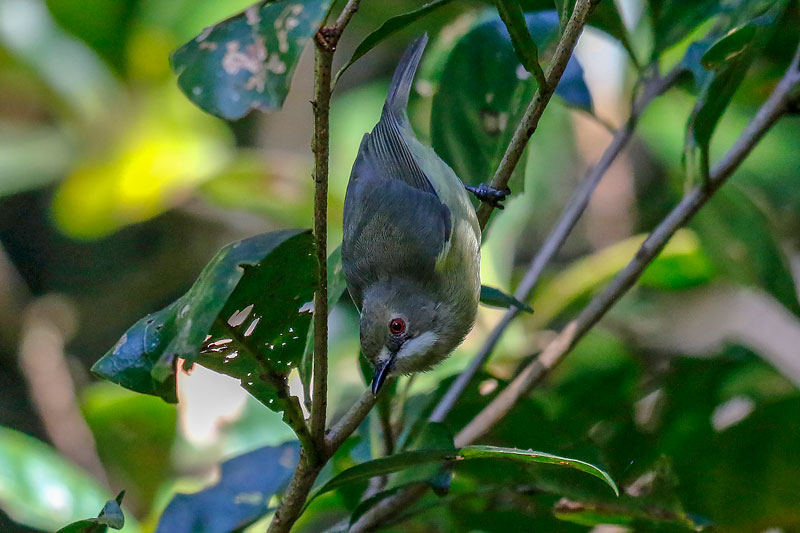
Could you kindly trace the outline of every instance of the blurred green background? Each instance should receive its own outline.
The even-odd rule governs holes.
[[[73,520],[95,516],[106,499],[126,488],[127,531],[150,531],[172,494],[205,486],[221,460],[293,437],[277,415],[263,408],[234,381],[199,367],[179,375],[178,407],[93,379],[87,370],[135,320],[182,295],[217,249],[230,241],[283,227],[310,227],[312,210],[311,139],[312,56],[304,53],[283,110],[228,123],[205,114],[181,95],[168,64],[169,53],[211,24],[249,5],[249,1],[173,0],[0,0],[0,531],[52,530]],[[634,289],[539,389],[487,437],[492,443],[571,454],[603,464],[631,497],[650,474],[681,510],[728,531],[800,531],[800,313],[795,282],[800,273],[800,122],[796,115],[779,122],[720,193],[672,243]],[[605,282],[627,263],[642,238],[681,196],[684,129],[695,99],[687,88],[676,88],[653,103],[644,115],[633,143],[614,165],[532,301],[537,313],[513,324],[496,351],[485,378],[448,420],[457,429]],[[591,115],[554,100],[543,118],[525,159],[524,188],[494,220],[483,247],[483,283],[512,291],[586,169],[598,159],[611,134]],[[455,38],[481,2],[454,2],[393,37],[350,68],[335,89],[331,125],[330,249],[341,241],[341,211],[349,172],[362,135],[376,123],[391,72],[407,41],[425,30],[444,43]],[[555,520],[551,508],[560,502],[515,493],[513,498],[456,499],[415,521],[416,530],[530,531],[530,525],[557,530],[587,530],[590,526]],[[760,54],[718,128],[711,150],[714,161],[730,146],[785,67],[800,35],[797,2],[792,2],[783,25]],[[626,119],[634,76],[621,45],[603,33],[589,29],[577,49],[597,117],[617,127]],[[364,387],[358,368],[358,316],[346,297],[331,314],[331,413],[341,413]],[[409,395],[419,401],[442,392],[443,380],[465,366],[502,312],[482,307],[474,332],[445,364],[411,382]],[[417,7],[419,2],[365,2],[345,35],[337,61],[347,58],[361,39],[390,16]],[[314,531],[354,504],[338,494],[315,502],[303,528]],[[634,0],[621,4],[635,47],[649,47],[646,5]],[[418,83],[411,118],[421,138],[430,138],[431,90]],[[566,480],[546,480],[567,496],[581,497],[586,489]],[[664,68],[678,60],[699,30],[663,55]],[[487,475],[476,467],[455,477],[466,487]],[[423,65],[423,73],[437,72],[435,49]]]

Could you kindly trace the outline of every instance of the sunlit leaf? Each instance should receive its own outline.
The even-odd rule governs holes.
[[[243,117],[252,109],[276,110],[281,108],[289,90],[293,74],[304,47],[317,31],[330,4],[328,0],[279,0],[258,2],[241,13],[204,30],[201,34],[174,52],[171,58],[172,67],[178,77],[178,85],[190,100],[209,113],[231,120]]]
[[[478,459],[503,459],[526,463],[540,463],[564,466],[576,469],[601,479],[618,494],[617,485],[604,470],[583,461],[553,455],[542,452],[487,446],[468,446],[456,449],[434,450],[429,449],[404,452],[362,463],[351,468],[330,480],[316,491],[312,498],[333,490],[345,484],[424,465],[431,463],[448,464],[456,464],[460,461]]]
[[[264,234],[231,244],[221,250],[204,269],[191,289],[183,296],[162,310],[138,321],[92,369],[97,375],[136,391],[160,396],[168,401],[175,401],[175,360],[181,358],[240,379],[244,388],[273,410],[283,411],[285,380],[290,370],[299,364],[311,315],[316,266],[313,254],[313,239],[309,232],[289,230]]]
[[[536,311],[530,320],[544,328],[572,303],[594,293],[622,269],[634,256],[646,237],[641,234],[622,241],[575,262],[541,287],[534,296],[532,304]],[[643,285],[663,289],[682,289],[707,283],[713,276],[714,270],[709,258],[704,254],[698,238],[692,231],[683,229],[676,232],[667,245],[643,273],[639,282]]]
[[[299,445],[294,441],[282,445],[265,447],[234,458],[222,463],[219,481],[212,486],[192,494],[177,494],[164,511],[158,523],[156,533],[225,533],[241,530],[270,512],[269,503],[271,498],[286,486],[299,459]]]
[[[0,427],[0,508],[17,522],[42,530],[55,531],[67,524],[97,515],[109,496],[90,475],[60,456],[56,451],[38,440],[11,429]],[[139,530],[135,524],[129,524],[127,531]]]
[[[520,63],[504,24],[495,16],[481,22],[458,41],[446,61],[432,105],[431,124],[432,144],[436,151],[456,172],[465,183],[473,185],[489,181],[518,123],[535,91],[536,83]],[[591,109],[591,98],[584,81],[582,70],[576,59],[572,58],[555,92],[571,105],[586,109]],[[548,50],[558,37],[558,20],[555,11],[526,14],[528,29],[540,50]],[[510,186],[515,193],[522,191],[522,181],[515,178]],[[519,165],[517,175],[523,174]]]
[[[336,74],[336,80],[354,63],[369,52],[376,46],[392,35],[408,26],[431,12],[451,2],[453,0],[434,0],[425,4],[417,9],[391,18],[384,22],[379,28],[368,35],[359,44],[353,54],[347,62]]]
[[[56,191],[52,204],[53,217],[59,228],[72,237],[84,239],[101,238],[126,226],[153,218],[183,201],[192,190],[217,174],[230,158],[231,135],[219,121],[198,112],[173,88],[168,91],[147,93],[141,104],[119,112],[117,120],[124,125],[103,144],[100,154],[79,159]]]
[[[125,491],[121,491],[115,499],[107,501],[97,518],[92,518],[79,521],[60,529],[57,533],[106,533],[109,528],[119,530],[123,528],[125,523],[125,518],[121,506]]]
[[[516,299],[511,295],[505,293],[498,289],[484,285],[481,286],[480,301],[482,304],[495,307],[506,308],[514,307],[524,312],[533,313],[533,308],[529,305]]]

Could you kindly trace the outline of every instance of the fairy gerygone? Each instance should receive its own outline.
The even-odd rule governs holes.
[[[475,212],[462,183],[451,168],[430,148],[417,139],[410,125],[406,111],[411,85],[427,40],[425,35],[413,42],[402,58],[394,74],[380,120],[371,133],[364,135],[349,181],[344,206],[342,261],[349,292],[360,311],[361,350],[376,369],[371,389],[376,394],[388,376],[427,370],[447,357],[462,341],[474,324],[480,292],[479,266],[481,233]]]

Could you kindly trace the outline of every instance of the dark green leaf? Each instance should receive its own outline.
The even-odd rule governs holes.
[[[56,531],[65,524],[74,522],[89,516],[95,516],[109,496],[90,475],[59,455],[55,450],[38,440],[11,429],[0,427],[0,508],[16,522],[41,530]]]
[[[384,22],[379,28],[371,33],[359,44],[351,57],[343,67],[338,72],[335,77],[335,81],[354,63],[369,52],[376,46],[392,35],[413,23],[433,11],[451,2],[453,0],[434,0],[425,4],[416,10],[393,17]]]
[[[416,468],[402,471],[397,474],[385,488],[406,485],[417,482],[427,482],[439,493],[446,493],[449,488],[451,473],[450,468],[443,468],[438,464],[434,463]],[[443,423],[429,422],[411,443],[405,447],[404,451],[424,450],[428,449],[439,450],[454,450],[455,446],[452,432]]]
[[[769,12],[761,17],[757,24],[755,22],[729,34],[718,41],[705,52],[700,60],[704,67],[715,65],[719,66],[702,86],[698,99],[689,120],[684,151],[684,161],[688,184],[692,185],[701,180],[705,182],[709,177],[709,155],[711,138],[718,123],[745,77],[760,45],[763,45],[770,33],[772,25],[783,7],[776,4]]]
[[[430,450],[432,449],[405,452],[359,464],[347,470],[329,481],[315,492],[311,499],[333,490],[345,484],[428,464],[435,463],[454,465],[463,460],[482,459],[504,459],[526,463],[540,463],[566,466],[587,473],[604,481],[618,494],[617,485],[604,470],[583,461],[552,455],[547,453],[489,446],[468,446],[460,449]]]
[[[712,45],[704,54],[700,60],[703,67],[709,70],[714,70],[719,68],[729,61],[745,51],[752,41],[756,31],[756,27],[752,24],[747,25],[733,29],[727,34]]]
[[[507,308],[514,307],[522,311],[533,313],[533,308],[529,305],[516,299],[511,295],[505,293],[498,289],[484,285],[481,286],[480,301],[485,305],[502,308]]]
[[[115,499],[107,501],[97,518],[93,518],[79,521],[64,527],[57,532],[60,533],[106,533],[109,527],[113,529],[119,530],[124,527],[125,520],[123,512],[120,506],[124,497],[125,491],[121,491]]]
[[[243,386],[264,404],[278,412],[284,407],[283,389],[288,372],[299,364],[311,316],[316,267],[313,252],[313,239],[309,232],[288,230],[260,235],[229,245],[221,250],[204,269],[190,291],[166,308],[137,322],[108,353],[95,364],[92,370],[95,374],[138,392],[158,395],[167,400],[175,400],[174,367],[177,356],[242,380]]]
[[[536,87],[534,80],[520,63],[504,24],[495,16],[478,24],[458,41],[448,57],[432,104],[431,123],[432,144],[436,151],[456,172],[465,183],[475,185],[490,179]],[[585,109],[591,109],[591,98],[584,81],[581,66],[572,58],[555,92],[570,104]],[[558,38],[558,22],[556,12],[546,11],[526,15],[528,29],[540,50],[547,50]],[[522,191],[521,164],[511,187],[516,192]]]
[[[661,53],[686,37],[696,28],[710,17],[721,11],[722,3],[717,0],[651,0],[649,4],[651,21],[654,37],[653,58],[658,57]]]
[[[290,479],[299,458],[299,445],[293,441],[282,445],[265,447],[228,460],[221,465],[221,474],[219,482],[208,488],[192,494],[177,494],[164,511],[158,523],[156,533],[226,533],[239,530],[248,526],[271,511],[268,505],[271,498],[285,487]]]
[[[546,83],[546,77],[539,63],[539,50],[528,29],[524,14],[518,0],[496,0],[498,12],[510,36],[515,51],[522,64],[529,73],[533,75],[538,84],[542,85]]]
[[[800,305],[797,298],[797,291],[788,262],[772,230],[769,219],[746,194],[734,187],[726,186],[716,193],[714,198],[697,214],[691,225],[700,238],[704,249],[719,271],[726,277],[744,285],[760,287],[771,295],[795,315],[800,316]]]
[[[331,3],[327,0],[279,0],[259,2],[242,12],[205,30],[197,37],[174,52],[171,57],[172,67],[178,77],[178,85],[190,100],[207,112],[230,120],[244,117],[251,109],[274,110],[281,108],[289,90],[293,73],[305,45],[316,32]]]
[[[327,262],[328,313],[332,312],[333,308],[342,296],[346,289],[346,280],[342,269],[341,254],[341,246],[338,246],[329,256]],[[304,397],[309,408],[310,408],[310,389],[313,367],[313,358],[314,336],[313,327],[309,327],[306,342],[298,371],[304,388]]]

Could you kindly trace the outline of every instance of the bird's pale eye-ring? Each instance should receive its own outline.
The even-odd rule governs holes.
[[[391,320],[389,326],[390,332],[395,335],[398,335],[404,333],[406,329],[406,325],[403,319],[399,318],[395,318]]]

